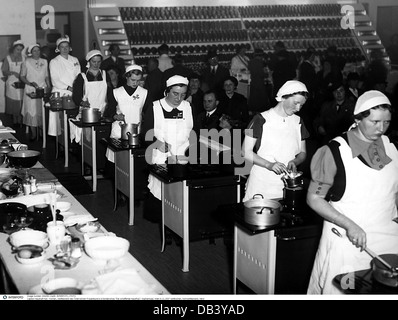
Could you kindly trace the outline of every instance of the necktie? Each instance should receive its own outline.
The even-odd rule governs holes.
[[[212,67],[211,73],[214,75],[216,72],[216,71],[215,67]]]

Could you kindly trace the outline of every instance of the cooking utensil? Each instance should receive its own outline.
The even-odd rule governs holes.
[[[83,107],[81,113],[81,119],[83,123],[95,123],[100,121],[101,117],[101,113],[99,109],[95,108],[87,107]]]
[[[76,106],[72,99],[72,96],[63,96],[62,99],[62,105],[63,109],[69,110],[77,108],[76,107]]]
[[[373,258],[378,260],[379,261],[390,270],[393,272],[396,272],[397,270],[398,269],[392,266],[386,261],[370,249],[367,247],[363,250],[366,252]],[[339,231],[335,228],[332,228],[332,232],[339,236],[339,237],[343,237]]]
[[[398,265],[398,254],[384,254],[379,256],[381,258],[390,265],[393,266],[393,270],[388,268],[382,263],[378,259],[374,258],[372,261],[372,274],[374,279],[380,283],[392,287],[398,287],[398,271],[395,269]]]
[[[303,172],[300,171],[296,172],[288,172],[281,176],[282,179],[286,187],[293,188],[298,187],[303,185],[303,176],[302,178]]]
[[[138,135],[138,124],[130,123],[126,123],[124,120],[123,122],[119,122],[119,124],[121,128],[121,139],[124,140],[129,140],[129,137],[127,133],[129,133],[132,135]]]
[[[9,162],[11,166],[18,168],[29,168],[34,166],[37,162],[41,154],[41,152],[34,150],[18,150],[16,151],[12,151],[7,154],[7,157]]]
[[[277,201],[265,199],[263,197],[261,194],[255,194],[252,199],[244,202],[244,219],[247,223],[260,226],[270,226],[275,225],[279,223],[280,219],[281,204]],[[261,196],[261,198],[256,198],[256,196]]]

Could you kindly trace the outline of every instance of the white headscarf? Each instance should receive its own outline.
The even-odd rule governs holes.
[[[384,104],[391,105],[391,103],[389,99],[381,92],[376,90],[371,90],[362,94],[357,100],[354,111],[354,115],[356,115],[360,113],[368,110],[376,106],[382,105]]]
[[[308,92],[307,88],[304,83],[301,82],[296,80],[288,80],[290,81],[286,81],[284,85],[280,88],[277,94],[275,99],[279,102],[282,101],[282,97],[288,95],[293,94],[299,92]]]
[[[86,67],[88,68],[90,67],[89,60],[95,56],[99,56],[103,57],[102,53],[98,50],[92,50],[88,52],[86,56],[86,60],[87,62]]]
[[[32,52],[33,48],[38,47],[40,48],[40,45],[38,44],[33,44],[29,46],[27,50],[27,56],[30,57],[32,56]]]

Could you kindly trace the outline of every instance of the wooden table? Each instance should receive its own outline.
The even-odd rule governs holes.
[[[92,188],[93,192],[97,191],[98,170],[97,141],[97,132],[105,128],[105,135],[109,136],[111,123],[109,122],[83,123],[81,120],[71,119],[69,120],[81,130],[81,137],[80,141],[81,147],[81,167],[82,175],[85,176],[85,169],[84,167],[86,163],[92,168],[91,172],[92,178]],[[105,157],[105,153],[103,156]]]
[[[129,225],[134,225],[135,207],[135,200],[143,200],[143,191],[146,187],[148,182],[146,170],[145,152],[145,148],[129,146],[128,141],[124,141],[120,139],[107,138],[102,140],[115,154],[114,160],[115,170],[114,211],[117,209],[118,195],[118,190],[129,198]]]

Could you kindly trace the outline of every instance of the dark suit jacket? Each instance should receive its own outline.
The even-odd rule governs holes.
[[[208,65],[203,69],[201,73],[202,77],[202,87],[203,91],[207,91],[209,89],[214,89],[219,92],[222,92],[223,88],[223,83],[225,79],[229,76],[230,76],[229,70],[225,67],[223,65],[219,64],[218,66],[215,74],[212,74],[210,65]]]
[[[165,97],[164,96],[165,85],[163,82],[163,72],[158,68],[148,73],[148,74],[145,80],[145,84],[144,86],[148,91],[148,93],[151,97],[153,101],[159,100]]]
[[[220,125],[219,127],[220,122],[219,120],[222,114],[221,115],[220,110],[218,107],[215,112],[208,118],[206,118],[207,111],[203,111],[198,114],[195,120],[194,127],[195,132],[199,135],[200,131],[200,129],[208,129],[206,130],[214,129],[221,130]]]
[[[101,69],[106,70],[111,66],[117,66],[120,71],[120,76],[121,78],[124,74],[126,68],[125,67],[125,62],[123,58],[117,57],[116,63],[111,57],[107,57],[109,58],[104,59],[101,64]]]

